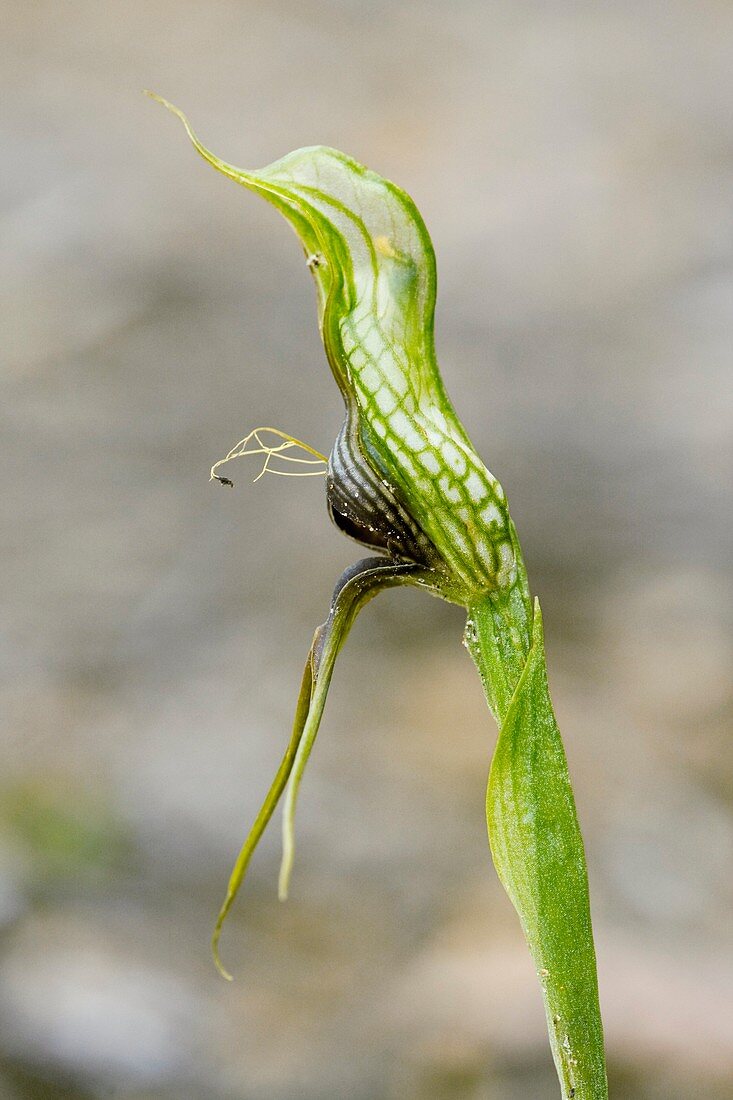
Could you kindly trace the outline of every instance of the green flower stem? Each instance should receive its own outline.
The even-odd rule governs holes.
[[[552,1051],[564,1100],[604,1100],[608,1095],[585,857],[563,745],[549,696],[539,602],[535,601],[530,640],[527,636],[526,601],[515,592],[507,597],[488,596],[469,608],[465,642],[479,670],[487,699],[500,731],[487,786],[486,813],[492,857],[498,874],[520,918],[541,985]]]

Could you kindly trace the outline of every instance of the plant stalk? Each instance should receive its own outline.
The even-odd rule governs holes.
[[[486,596],[469,608],[465,641],[480,674],[487,701],[500,729],[487,789],[486,812],[492,856],[500,878],[519,916],[540,982],[546,1012],[550,1043],[564,1100],[607,1100],[608,1093],[585,857],[564,750],[548,691],[540,608],[531,606],[520,553],[518,580],[509,593]]]

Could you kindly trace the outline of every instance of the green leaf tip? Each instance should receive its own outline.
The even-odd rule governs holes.
[[[344,573],[336,587],[326,623],[316,631],[304,672],[290,740],[274,780],[235,863],[211,942],[219,973],[231,979],[218,954],[221,930],[245,877],[252,855],[279,802],[284,798],[283,847],[278,896],[287,897],[294,856],[295,814],[301,782],[320,726],[336,658],[361,608],[380,591],[398,584],[416,585],[467,610],[465,642],[476,664],[500,732],[487,786],[486,813],[492,855],[500,878],[517,911],[540,979],[553,1055],[564,1100],[607,1100],[607,1088],[585,858],[563,745],[549,696],[540,605],[532,600],[520,546],[503,489],[475,451],[445,391],[435,354],[433,331],[436,288],[435,258],[429,234],[413,201],[403,190],[344,154],[323,145],[297,150],[260,170],[243,170],[221,160],[199,141],[185,115],[161,96],[147,93],[179,118],[196,150],[216,170],[274,205],[297,233],[316,290],[319,327],[327,360],[344,402],[345,418],[328,458],[275,429],[254,429],[223,461],[251,453],[265,455],[265,473],[271,460],[294,460],[288,449],[300,446],[325,480],[327,508],[337,528],[374,553]],[[276,444],[257,434],[275,431]]]

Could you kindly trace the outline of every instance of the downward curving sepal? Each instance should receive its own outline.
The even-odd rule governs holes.
[[[304,670],[290,741],[269,791],[242,847],[231,874],[225,899],[218,916],[212,940],[215,962],[221,974],[231,981],[231,976],[224,968],[219,957],[219,942],[223,924],[243,883],[251,858],[283,793],[287,788],[283,824],[283,855],[279,888],[280,898],[286,897],[294,852],[294,815],[300,783],[319,728],[336,659],[360,610],[383,589],[405,584],[430,585],[429,575],[418,567],[407,564],[396,564],[383,558],[368,558],[358,562],[343,573],[335,589],[328,618],[315,632]]]

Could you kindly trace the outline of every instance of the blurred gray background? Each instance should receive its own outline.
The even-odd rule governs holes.
[[[205,142],[228,161],[256,168],[303,144],[331,143],[400,183],[414,196],[432,233],[439,261],[438,349],[448,387],[480,451],[507,488],[535,590],[543,599],[551,680],[587,841],[611,1082],[615,1100],[720,1100],[733,1094],[731,669],[730,476],[732,291],[731,156],[733,7],[727,2],[329,2],[325,0],[15,3],[5,6],[0,53],[2,80],[2,753],[0,769],[0,1099],[251,1100],[549,1100],[557,1095],[538,990],[517,922],[489,862],[483,812],[484,782],[496,733],[461,641],[462,614],[410,591],[382,595],[360,619],[340,663],[299,808],[299,849],[290,903],[276,901],[279,825],[266,838],[222,942],[235,984],[221,982],[210,963],[208,939],[232,861],[287,739],[304,658],[339,571],[360,554],[328,525],[320,481],[260,480],[240,461],[233,492],[208,483],[208,467],[252,427],[272,423],[328,451],[342,411],[318,341],[313,291],[297,241],[275,212],[202,165],[175,120],[139,93],[150,86],[187,110]]]

